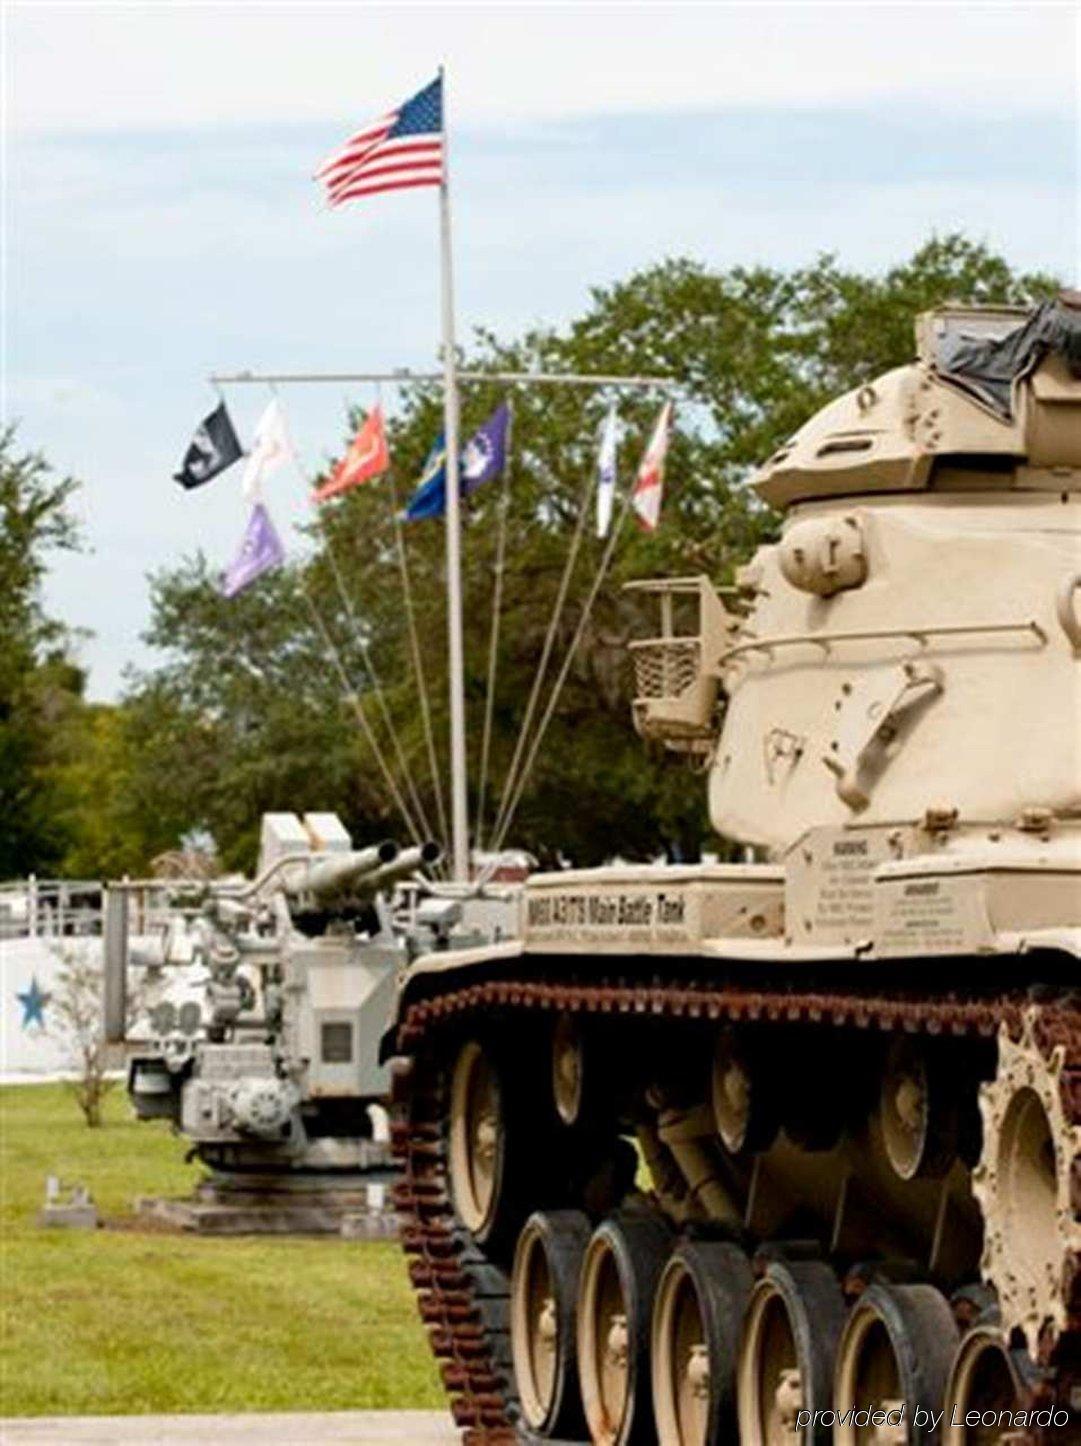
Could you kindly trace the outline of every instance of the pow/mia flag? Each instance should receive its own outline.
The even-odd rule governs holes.
[[[202,421],[196,430],[182,462],[181,468],[174,476],[175,480],[188,490],[206,483],[237,461],[244,454],[226,407],[224,401]]]

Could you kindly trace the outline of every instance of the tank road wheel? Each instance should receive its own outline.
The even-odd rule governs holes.
[[[532,1214],[519,1237],[513,1265],[511,1289],[511,1346],[517,1389],[526,1426],[541,1436],[580,1436],[584,1430],[579,1393],[575,1339],[575,1306],[581,1263],[590,1234],[588,1218],[580,1212],[567,1210]]]
[[[462,1045],[455,1061],[451,1078],[448,1158],[450,1190],[457,1215],[478,1242],[492,1252],[509,1251],[524,1213],[520,1204],[526,1196],[525,1163],[532,1133],[521,1109],[517,1109],[505,1074],[491,1051],[473,1039]]]
[[[585,1093],[586,1073],[584,1039],[580,1021],[574,1015],[561,1015],[552,1030],[551,1049],[552,1091],[556,1113],[565,1125],[573,1126],[582,1120]]]
[[[482,1238],[493,1214],[493,1206],[497,1195],[505,1142],[505,1125],[502,1109],[502,1094],[493,1064],[478,1043],[470,1040],[459,1052],[452,1075],[450,1129],[450,1181],[455,1205],[461,1219],[474,1235]]]
[[[725,1029],[719,1033],[715,1045],[712,1072],[712,1104],[717,1131],[726,1149],[732,1154],[765,1150],[773,1141],[779,1129],[778,1103],[769,1072],[737,1038],[732,1030]]]
[[[922,1427],[916,1423],[917,1406],[939,1413],[958,1334],[949,1304],[941,1293],[929,1285],[898,1286],[874,1283],[860,1296],[849,1315],[838,1347],[833,1404],[839,1418],[834,1433],[834,1446],[916,1446],[935,1438],[928,1435],[929,1418]],[[896,1419],[879,1425],[843,1421],[844,1413],[868,1409],[896,1413]]]
[[[1070,1180],[1074,1159],[1081,1154],[1081,1129],[1066,1121],[1060,1085],[1064,1052],[1059,1046],[1046,1058],[1034,1037],[1036,1011],[1027,1014],[1019,1042],[1013,1043],[1004,1027],[1000,1032],[996,1079],[980,1088],[980,1108],[983,1121],[983,1146],[979,1164],[973,1174],[973,1187],[984,1217],[985,1241],[981,1268],[984,1277],[997,1291],[1004,1334],[1020,1329],[1033,1356],[1045,1328],[1057,1335],[1066,1322],[1067,1306],[1064,1278],[1072,1256],[1081,1249],[1081,1228],[1073,1217]]]
[[[738,1247],[723,1243],[691,1242],[680,1245],[668,1261],[658,1286],[651,1331],[652,1388],[657,1439],[669,1446],[704,1446],[736,1439],[735,1383],[739,1328],[753,1282],[749,1261]]]
[[[551,1033],[551,1083],[554,1112],[563,1125],[585,1133],[610,1134],[614,1125],[616,1084],[614,1065],[605,1040],[595,1028],[574,1013],[558,1016]]]
[[[1012,1446],[1018,1434],[1001,1413],[1014,1413],[1026,1409],[1034,1373],[1030,1360],[1024,1352],[1009,1349],[999,1328],[977,1325],[961,1341],[954,1358],[944,1398],[945,1446]],[[976,1411],[986,1424],[971,1426],[965,1424],[966,1413]]]
[[[667,1226],[656,1217],[626,1213],[615,1214],[599,1226],[588,1243],[582,1267],[577,1312],[577,1351],[583,1406],[592,1441],[600,1446],[625,1446],[654,1440],[650,1390],[649,1345],[651,1311],[656,1285],[672,1242]]]
[[[892,1041],[887,1052],[882,1078],[878,1111],[885,1152],[894,1171],[902,1181],[923,1177],[940,1177],[948,1171],[956,1155],[958,1138],[957,1084],[939,1065],[937,1054],[924,1042],[903,1035]]]
[[[773,1262],[753,1289],[746,1313],[737,1374],[737,1398],[740,1441],[763,1446],[792,1446],[793,1441],[824,1446],[831,1438],[831,1427],[819,1419],[830,1407],[834,1354],[844,1318],[843,1296],[832,1269],[822,1262]],[[800,1420],[800,1412],[810,1413],[809,1422]]]

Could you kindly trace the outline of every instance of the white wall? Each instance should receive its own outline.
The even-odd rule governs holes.
[[[55,951],[61,946],[87,951],[89,957],[100,965],[102,946],[100,937],[62,940],[31,938],[0,940],[0,1079],[4,1082],[31,1077],[54,1075],[71,1068],[51,1026],[49,1000],[43,1005],[44,1028],[36,1022],[24,1024],[26,1011],[18,996],[31,990],[35,981],[38,989],[47,995],[53,991],[57,972],[61,963]]]
[[[0,939],[0,1083],[28,1082],[72,1072],[73,1067],[58,1036],[55,1018],[47,997],[42,1008],[43,1025],[26,1021],[27,1010],[18,995],[31,993],[36,981],[37,991],[47,996],[55,990],[57,973],[63,963],[58,951],[62,948],[84,951],[88,959],[100,966],[102,959],[102,938],[89,936],[57,939],[39,938]],[[191,965],[169,969],[167,986],[155,995],[155,999],[166,997],[178,1005],[188,999],[203,1000],[202,983],[206,970]],[[150,948],[159,940],[135,937],[131,941],[132,948]],[[132,982],[136,983],[142,971],[135,970]],[[131,1032],[137,1036],[141,1032],[137,1023]]]

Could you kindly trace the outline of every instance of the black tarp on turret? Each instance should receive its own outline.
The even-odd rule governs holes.
[[[1049,353],[1058,353],[1064,356],[1072,374],[1081,378],[1081,293],[1073,292],[1040,304],[1023,324],[999,339],[977,339],[948,332],[937,341],[934,364],[938,374],[971,395],[1005,421],[1012,421],[1014,388],[1017,382],[1035,370]]]

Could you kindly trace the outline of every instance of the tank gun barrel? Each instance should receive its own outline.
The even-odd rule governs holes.
[[[392,841],[388,840],[364,849],[322,858],[309,866],[306,872],[288,885],[286,891],[291,898],[310,896],[322,904],[337,896],[346,895],[357,891],[359,886],[366,895],[373,890],[373,879],[394,865],[399,856],[398,846]]]

